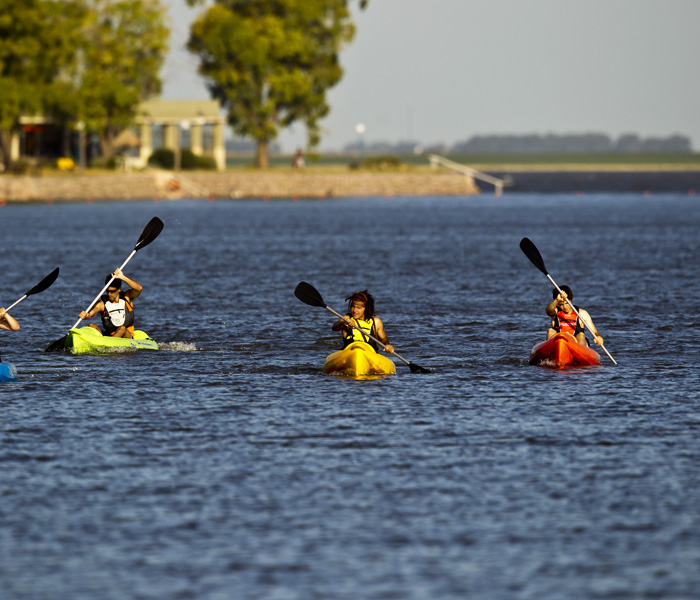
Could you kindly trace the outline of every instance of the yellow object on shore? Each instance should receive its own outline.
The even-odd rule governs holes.
[[[76,165],[72,158],[68,157],[62,157],[57,160],[57,166],[59,170],[65,171],[76,170]]]

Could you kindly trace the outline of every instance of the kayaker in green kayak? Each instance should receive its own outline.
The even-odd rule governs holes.
[[[134,328],[134,317],[133,300],[140,296],[143,287],[137,282],[122,273],[119,268],[113,273],[107,276],[104,283],[107,283],[114,277],[106,292],[89,312],[83,311],[79,315],[81,319],[90,319],[99,313],[102,320],[102,330],[97,324],[90,324],[89,326],[100,331],[105,336],[129,338],[133,338]],[[131,288],[125,292],[121,291],[122,280]]]
[[[585,334],[585,325],[580,321],[584,318],[593,332],[595,332],[594,342],[602,346],[604,342],[587,311],[576,306],[574,307],[581,317],[579,319],[568,300],[573,301],[573,292],[569,286],[564,285],[560,287],[562,294],[555,288],[552,293],[554,299],[545,307],[546,314],[551,317],[551,325],[547,332],[547,339],[549,339],[559,332],[567,332],[572,334],[580,345],[589,346]]]
[[[365,290],[353,294],[345,299],[348,301],[348,314],[332,325],[332,331],[341,331],[345,347],[354,342],[361,341],[368,343],[377,351],[377,344],[365,334],[373,335],[385,345],[385,350],[390,353],[394,353],[394,348],[390,345],[381,320],[374,313],[374,297]],[[351,326],[347,321],[351,321],[356,327]],[[357,326],[363,331],[358,331]]]
[[[0,308],[0,329],[11,331],[19,331],[20,327],[19,323],[8,313],[7,313],[5,308]]]

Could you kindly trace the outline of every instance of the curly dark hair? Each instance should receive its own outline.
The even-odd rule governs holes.
[[[346,297],[345,301],[348,301],[348,314],[351,314],[351,306],[354,301],[359,301],[365,303],[365,313],[364,317],[366,321],[374,316],[374,298],[366,289],[365,290],[353,293],[351,296]]]

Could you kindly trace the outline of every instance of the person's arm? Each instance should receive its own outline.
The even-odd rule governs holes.
[[[344,330],[347,331],[352,329],[351,325],[345,320],[351,320],[350,315],[345,315],[343,319],[339,319],[333,324],[332,329],[334,331],[340,331]]]
[[[93,317],[104,310],[104,302],[100,299],[95,305],[89,312],[83,311],[82,310],[79,316],[83,320],[94,318]]]
[[[119,279],[125,282],[131,289],[125,292],[125,295],[132,299],[132,300],[138,297],[143,289],[142,285],[127,276],[118,268],[114,273],[115,279]]]
[[[545,311],[548,316],[553,317],[557,314],[558,310],[558,305],[562,302],[567,299],[567,295],[564,291],[555,298],[546,306]]]
[[[7,313],[5,308],[0,308],[0,329],[11,331],[16,331],[20,330],[20,326],[18,322],[8,313]]]
[[[583,309],[579,309],[578,311],[581,319],[587,324],[594,333],[594,342],[599,345],[603,345],[604,341],[602,337],[599,334],[597,329],[593,323],[592,319],[587,311]]]
[[[385,350],[390,353],[394,353],[394,348],[389,342],[388,338],[384,330],[382,321],[378,317],[374,317],[374,325],[376,336],[385,346]]]

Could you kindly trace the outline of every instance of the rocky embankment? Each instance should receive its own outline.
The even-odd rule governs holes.
[[[472,179],[463,175],[446,172],[426,173],[401,172],[397,173],[318,173],[301,171],[281,172],[230,171],[223,173],[190,172],[181,174],[166,171],[151,171],[143,173],[119,173],[97,174],[70,173],[38,176],[21,176],[5,175],[0,177],[0,202],[107,200],[111,199],[190,198],[320,198],[366,196],[470,195],[481,192]]]

